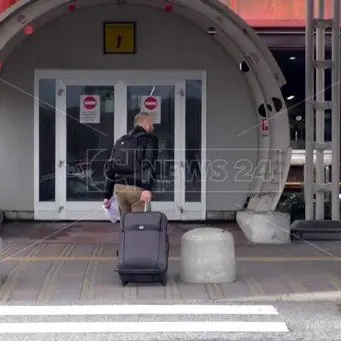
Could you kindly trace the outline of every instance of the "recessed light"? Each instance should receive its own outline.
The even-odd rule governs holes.
[[[296,57],[294,56],[292,56],[288,59],[292,60],[296,60]]]
[[[295,98],[295,96],[291,95],[292,96],[289,96],[288,95],[287,100],[291,100]]]

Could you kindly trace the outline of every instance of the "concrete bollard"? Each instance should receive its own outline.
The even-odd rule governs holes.
[[[234,240],[233,236],[230,232],[217,228],[211,228],[198,228],[187,232],[182,236],[181,243],[181,281],[189,283],[201,283],[210,284],[229,283],[235,281],[236,277],[235,254]]]

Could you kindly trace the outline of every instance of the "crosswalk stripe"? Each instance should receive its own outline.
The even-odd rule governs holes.
[[[289,330],[284,322],[241,322],[237,321],[211,322],[182,322],[177,322],[56,322],[46,323],[42,322],[22,323],[0,323],[0,334],[38,334],[85,333],[174,333],[196,333],[194,332],[207,333],[238,332],[257,332],[261,333],[272,332],[288,332]]]
[[[278,313],[275,307],[270,305],[184,305],[147,305],[93,305],[49,306],[0,306],[0,316],[38,316],[47,315],[52,316],[69,315],[277,315]]]

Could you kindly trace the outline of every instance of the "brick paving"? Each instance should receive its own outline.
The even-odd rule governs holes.
[[[66,224],[12,223],[5,226],[3,237],[5,246],[0,271],[7,274],[7,278],[0,286],[0,303],[35,302],[40,304],[62,302],[152,301],[210,300],[254,298],[259,296],[306,293],[341,290],[341,251],[341,242],[337,241],[309,243],[295,242],[289,245],[250,245],[236,225],[216,223],[209,225],[226,229],[233,233],[235,241],[237,264],[237,279],[234,283],[218,285],[198,285],[182,283],[179,278],[180,239],[184,232],[198,225],[192,224],[171,224],[169,232],[171,245],[169,282],[166,288],[157,284],[134,285],[122,288],[118,276],[114,271],[118,241],[117,227],[109,223],[95,223]],[[288,256],[296,259],[285,260]]]

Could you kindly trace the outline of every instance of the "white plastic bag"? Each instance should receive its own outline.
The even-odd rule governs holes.
[[[111,202],[111,206],[108,208],[106,208],[103,206],[105,213],[109,219],[110,221],[111,219],[112,223],[115,223],[120,220],[120,213],[118,203],[116,198],[114,197],[112,197],[110,201]]]

